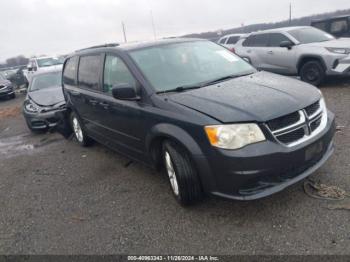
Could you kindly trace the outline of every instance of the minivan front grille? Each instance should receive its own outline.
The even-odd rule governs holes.
[[[306,140],[307,140],[321,132],[325,127],[327,123],[327,111],[323,98],[321,100],[303,109],[293,113],[272,120],[267,122],[266,125],[273,135],[278,142],[289,147],[294,146],[301,143]]]

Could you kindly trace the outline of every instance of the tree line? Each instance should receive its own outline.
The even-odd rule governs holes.
[[[218,31],[198,33],[194,34],[186,35],[183,37],[189,37],[209,39],[213,39],[213,40],[217,39],[222,35],[241,33],[249,33],[258,31],[291,26],[311,26],[311,21],[321,19],[325,19],[339,16],[350,15],[350,8],[345,10],[340,10],[333,12],[326,13],[315,15],[308,16],[290,20],[292,21],[286,20],[282,21],[273,23],[268,23],[254,24],[237,28],[234,28],[220,31],[221,34],[219,36]]]
[[[29,61],[29,59],[22,55],[20,55],[18,56],[6,59],[5,63],[1,63],[0,66],[0,68],[6,68],[19,66],[23,65],[27,65]]]

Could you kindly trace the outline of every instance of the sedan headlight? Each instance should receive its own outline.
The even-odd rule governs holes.
[[[327,50],[333,53],[340,54],[350,54],[350,48],[326,48]]]
[[[37,113],[39,111],[39,107],[34,104],[34,103],[29,100],[25,102],[25,109],[29,112],[33,113]]]
[[[242,148],[250,144],[261,142],[266,140],[264,135],[260,128],[257,124],[235,124],[231,125],[225,125],[209,126],[205,127],[205,131],[212,146],[220,148],[225,149],[233,150]]]

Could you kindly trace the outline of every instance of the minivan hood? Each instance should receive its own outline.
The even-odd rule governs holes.
[[[298,80],[265,72],[261,72],[248,76],[242,77],[214,85],[182,93],[170,95],[169,99],[174,102],[192,109],[207,115],[223,123],[246,122],[251,121],[256,122],[264,122],[295,112],[308,106],[318,101],[321,97],[321,93],[314,87]]]
[[[336,39],[328,41],[315,43],[306,44],[306,45],[322,47],[340,48],[350,48],[350,38],[339,38],[341,39]]]
[[[28,97],[34,101],[34,102],[40,106],[53,106],[60,103],[65,101],[62,89],[63,88],[58,86],[56,87],[52,87],[28,93]]]

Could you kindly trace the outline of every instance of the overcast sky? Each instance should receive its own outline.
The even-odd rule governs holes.
[[[237,26],[263,22],[272,22],[287,19],[289,10],[289,2],[293,2],[293,17],[297,17],[349,8],[350,8],[350,0],[212,0],[78,0],[0,0],[1,21],[0,26],[0,62],[9,57],[21,54],[28,56],[46,54],[57,54],[68,53],[77,49],[96,44],[112,42],[123,42],[123,37],[121,27],[121,20],[125,23],[127,31],[127,37],[129,41],[153,39],[153,35],[151,19],[151,9],[153,13],[157,37],[164,37],[204,31],[232,28]]]

